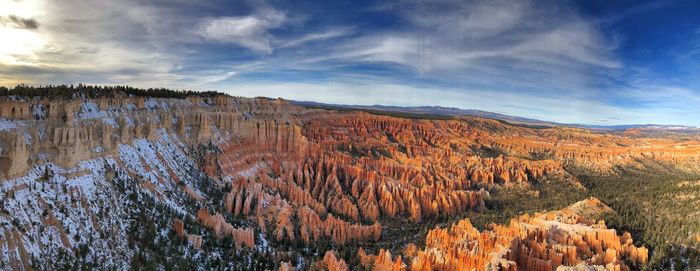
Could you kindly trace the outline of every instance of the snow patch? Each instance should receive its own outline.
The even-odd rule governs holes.
[[[15,129],[18,127],[16,123],[13,121],[0,118],[0,131],[8,131],[14,129]]]
[[[106,111],[100,111],[97,105],[93,102],[85,102],[82,107],[80,112],[79,113],[79,117],[82,119],[89,119],[104,118],[108,116]]]

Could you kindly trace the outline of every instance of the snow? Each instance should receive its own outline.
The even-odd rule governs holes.
[[[167,129],[157,129],[156,140],[135,139],[129,144],[117,145],[116,155],[107,154],[102,146],[95,146],[92,150],[95,156],[105,156],[83,161],[74,166],[64,167],[50,163],[50,153],[40,152],[31,158],[38,165],[25,172],[24,176],[0,182],[0,198],[9,216],[0,215],[0,237],[16,233],[21,241],[18,245],[27,251],[34,264],[49,267],[58,262],[59,251],[66,251],[69,262],[81,246],[89,243],[90,249],[85,259],[99,262],[101,269],[124,270],[136,249],[128,247],[127,233],[132,223],[128,211],[134,209],[132,204],[140,202],[145,197],[154,199],[161,206],[166,206],[180,217],[193,215],[196,211],[188,194],[175,181],[181,182],[198,195],[207,196],[201,191],[199,179],[204,175],[187,153],[189,145],[179,139],[176,134],[169,134]],[[132,104],[103,111],[95,103],[85,102],[77,115],[76,121],[86,120],[90,123],[101,122],[118,128],[115,118],[124,117],[128,126],[134,126],[134,121],[127,113],[129,108],[136,109]],[[23,133],[26,127],[35,123],[0,119],[0,131],[22,129],[16,133],[29,141],[43,141],[52,135],[44,129],[34,134]],[[191,103],[186,100],[168,101],[161,99],[148,99],[147,107],[162,110],[171,110],[187,111]],[[20,256],[18,250],[3,243],[0,247],[0,261],[5,263]],[[260,233],[258,250],[265,251],[272,249],[264,233]],[[130,194],[119,193],[125,188],[138,191],[136,200],[129,199]],[[158,229],[161,239],[167,239],[172,227]],[[242,174],[254,174],[261,166],[257,164]],[[125,184],[123,180],[108,178],[117,175],[134,183]],[[199,251],[184,252],[199,255]],[[40,113],[38,108],[33,108],[35,114]],[[152,190],[146,189],[142,184],[147,184]],[[212,132],[219,134],[218,130],[213,127]],[[209,254],[200,257],[211,258]]]
[[[269,250],[269,243],[266,239],[264,233],[260,232],[259,235],[260,244],[257,247],[258,251],[263,252],[267,252],[265,251]]]
[[[248,169],[237,172],[237,175],[244,178],[250,178],[254,176],[264,165],[264,162],[257,162],[254,164],[249,168]]]
[[[117,128],[119,127],[115,119],[110,117],[108,117],[103,119],[102,119],[104,124],[109,125],[115,128]]]
[[[134,122],[132,118],[128,116],[124,116],[126,123],[127,127],[133,127],[135,126]]]
[[[156,99],[152,98],[149,98],[145,100],[144,104],[146,107],[147,108],[152,110],[153,109],[158,109],[159,107],[159,105]]]
[[[15,121],[8,120],[1,118],[0,118],[0,131],[8,131],[14,129],[15,129],[18,127]]]
[[[5,204],[5,208],[22,227],[21,244],[30,256],[36,259],[43,259],[48,255],[55,255],[59,249],[65,248],[60,235],[65,234],[69,245],[74,248],[90,239],[95,240],[95,249],[90,253],[105,254],[120,252],[105,249],[112,246],[123,252],[127,245],[113,244],[114,240],[100,239],[99,232],[92,223],[93,216],[103,207],[101,203],[109,201],[105,195],[109,194],[109,189],[99,189],[110,185],[104,177],[104,165],[115,165],[113,158],[88,160],[81,162],[74,168],[65,169],[52,164],[44,164],[30,169],[25,176],[4,182],[0,187],[0,194]],[[103,230],[113,226],[120,228],[126,228],[125,222],[115,218],[122,214],[119,208],[112,208],[114,212],[106,215],[114,215],[106,220],[96,222]],[[46,224],[45,210],[49,210],[59,224],[57,228],[52,224]],[[14,226],[0,227],[0,236],[13,231]],[[3,252],[3,262],[9,261],[9,257],[16,258],[7,254],[9,247],[0,248]],[[112,255],[112,258],[121,258],[126,262],[129,258],[129,252],[122,255]],[[112,232],[116,241],[125,238],[121,232]],[[0,216],[0,225],[9,225],[10,219]],[[54,174],[48,180],[44,178],[47,169]],[[12,197],[7,196],[7,191],[15,191]],[[74,238],[80,232],[78,240]],[[37,223],[44,224],[40,228]],[[47,261],[54,261],[50,257]],[[75,176],[70,178],[66,176]]]
[[[33,137],[31,135],[28,131],[24,131],[22,135],[23,135],[23,138],[26,144],[30,145],[32,142]]]
[[[107,112],[103,111],[100,111],[98,107],[95,103],[91,102],[85,102],[82,107],[81,110],[78,115],[81,119],[89,119],[104,118],[108,116]]]
[[[143,139],[138,139],[133,142],[133,146],[123,144],[119,146],[119,150],[120,158],[129,170],[135,173],[152,184],[160,194],[168,194],[177,193],[178,189],[175,184],[175,182],[171,180],[166,167],[158,157],[154,148],[150,141]],[[163,203],[167,205],[176,211],[182,214],[186,213],[183,207],[177,204],[172,198],[168,197],[163,199]],[[148,166],[151,170],[147,170],[142,161],[148,161]],[[170,169],[173,170],[178,167],[171,164]],[[171,156],[170,154],[166,154],[161,156]],[[159,150],[166,150],[164,147]]]
[[[131,145],[123,144],[118,146],[118,156],[114,158],[105,157],[82,161],[72,168],[63,168],[51,163],[40,165],[29,170],[24,176],[0,183],[0,196],[3,200],[4,207],[11,217],[0,216],[0,236],[6,236],[10,232],[21,232],[22,246],[32,258],[37,259],[39,265],[55,261],[55,255],[64,248],[64,239],[68,242],[69,254],[73,254],[80,245],[87,244],[88,240],[92,240],[90,252],[85,259],[105,259],[103,264],[111,269],[120,270],[122,266],[127,266],[133,252],[126,241],[126,233],[130,223],[124,207],[126,196],[115,194],[117,183],[107,179],[105,175],[107,164],[122,176],[139,176],[138,180],[152,183],[159,193],[167,196],[163,198],[152,197],[181,215],[187,215],[184,205],[186,194],[171,179],[171,173],[184,182],[192,182],[194,162],[181,149],[183,143],[163,129],[159,129],[159,138],[154,141],[143,139],[135,139]],[[19,252],[4,245],[0,249],[0,260],[7,263],[10,258],[16,259]],[[43,223],[47,218],[43,216],[47,208],[54,217],[59,225],[44,224],[40,227],[33,223]],[[26,231],[22,232],[11,224],[15,218]],[[169,229],[160,229],[160,236],[167,238]],[[187,185],[199,194],[204,194],[192,185]],[[97,153],[104,152],[100,146],[93,149]],[[8,197],[8,191],[15,191],[13,197]],[[44,178],[48,169],[50,179]],[[46,162],[47,154],[40,154]],[[143,193],[152,193],[144,189]]]
[[[3,200],[4,207],[11,217],[0,216],[0,236],[5,236],[11,232],[19,232],[11,222],[15,218],[26,231],[21,233],[22,245],[30,256],[41,261],[55,261],[46,255],[55,255],[64,248],[63,239],[67,239],[70,253],[89,240],[95,240],[89,245],[92,247],[86,259],[108,259],[103,264],[114,267],[127,266],[132,253],[126,242],[126,233],[130,223],[121,204],[124,204],[125,195],[115,196],[116,184],[105,177],[106,166],[113,168],[123,176],[130,176],[127,172],[139,176],[141,181],[150,182],[164,198],[153,197],[181,215],[187,215],[184,205],[186,194],[171,179],[171,173],[184,182],[192,182],[194,162],[182,150],[183,143],[164,129],[160,129],[158,140],[135,139],[131,145],[122,144],[118,146],[118,158],[105,157],[82,161],[72,168],[63,168],[51,163],[40,165],[29,170],[24,176],[0,183],[0,196]],[[17,258],[17,251],[4,245],[0,250],[0,260],[7,263],[10,258]],[[32,223],[45,221],[44,213],[47,208],[56,219],[58,226],[46,225],[39,227]],[[168,229],[163,229],[159,234],[167,238]],[[97,154],[105,151],[99,146],[93,149]],[[48,157],[46,153],[38,155],[45,162]],[[204,194],[192,185],[187,185],[199,194]],[[48,180],[44,177],[48,169],[50,176]],[[8,196],[9,191],[15,191],[13,197]],[[110,210],[106,214],[102,210]],[[147,194],[152,192],[142,191]]]
[[[46,116],[45,105],[41,104],[36,104],[32,106],[32,114],[35,120],[36,119],[42,119],[46,118]]]
[[[165,111],[169,111],[169,103],[162,99],[153,98],[149,98],[145,100],[144,104],[147,109],[153,110],[157,109]]]
[[[44,141],[47,140],[46,127],[44,126],[40,126],[37,130],[39,139],[40,141]]]
[[[50,157],[50,154],[43,152],[39,153],[38,156],[39,160],[44,161],[48,161]]]

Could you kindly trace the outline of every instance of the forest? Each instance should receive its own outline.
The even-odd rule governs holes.
[[[190,96],[205,97],[209,97],[226,94],[215,91],[204,91],[204,92],[189,90],[176,90],[164,88],[152,88],[144,89],[123,85],[107,86],[80,84],[75,85],[56,85],[32,86],[21,84],[11,88],[4,87],[0,86],[0,96],[33,97],[45,97],[49,99],[70,99],[78,96],[84,98],[110,98],[125,94],[133,96],[161,98],[172,98],[183,99]]]

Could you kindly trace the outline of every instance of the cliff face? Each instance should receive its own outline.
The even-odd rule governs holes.
[[[0,101],[0,118],[15,121],[12,127],[0,130],[0,135],[3,145],[0,151],[0,168],[3,174],[0,179],[6,179],[16,177],[34,166],[46,163],[52,163],[65,167],[72,167],[81,161],[117,154],[118,144],[131,144],[134,139],[156,140],[163,132],[177,136],[189,144],[195,144],[211,141],[213,135],[229,138],[236,137],[263,137],[265,144],[275,144],[279,149],[288,148],[288,142],[274,141],[283,137],[282,132],[295,133],[294,129],[289,128],[285,131],[282,127],[287,115],[303,109],[293,108],[288,103],[277,100],[232,98],[222,97],[184,100],[145,98],[131,98],[82,100],[58,100]]]
[[[237,224],[217,212],[209,213],[207,208],[214,202],[223,209],[223,199],[215,194],[225,186],[223,178],[209,179],[205,173],[220,174],[221,168],[217,162],[208,160],[229,142],[260,142],[262,146],[276,150],[290,150],[303,147],[296,142],[282,141],[288,137],[300,136],[300,128],[284,120],[304,110],[279,100],[216,97],[187,100],[142,98],[70,100],[49,100],[0,101],[0,226],[0,265],[0,269],[10,266],[14,269],[30,269],[35,266],[59,269],[67,264],[75,264],[76,258],[109,259],[105,262],[92,264],[106,269],[127,267],[140,248],[135,243],[156,241],[145,233],[156,230],[163,236],[170,230],[190,247],[200,249],[213,236],[218,244],[230,240],[236,249],[255,248],[258,240],[265,237],[255,236],[254,228]],[[215,254],[200,256],[199,260],[214,260]],[[84,253],[86,247],[93,248]],[[207,249],[211,253],[211,243]]]
[[[648,262],[648,249],[634,246],[630,234],[626,232],[619,236],[614,229],[607,229],[603,222],[593,223],[591,218],[582,216],[573,206],[558,211],[530,216],[525,215],[512,220],[508,226],[492,225],[490,230],[480,231],[473,227],[467,218],[458,222],[448,229],[437,228],[427,232],[425,248],[418,250],[413,246],[409,246],[404,252],[404,257],[411,265],[402,265],[401,255],[394,262],[390,254],[383,250],[377,255],[367,255],[363,250],[358,253],[364,264],[373,263],[376,270],[557,270],[569,268],[582,268],[589,270],[596,268],[607,270],[629,270],[628,262],[635,267],[642,266]],[[595,199],[591,199],[579,203],[595,208],[608,208]]]

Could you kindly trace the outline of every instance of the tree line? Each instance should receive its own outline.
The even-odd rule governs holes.
[[[56,85],[32,86],[21,84],[11,88],[4,87],[0,87],[0,96],[13,96],[30,98],[35,97],[60,98],[68,99],[77,97],[90,98],[113,97],[123,95],[160,98],[172,98],[183,99],[187,97],[210,97],[227,94],[215,91],[207,91],[201,92],[189,90],[176,90],[164,88],[150,88],[146,89],[133,87],[125,85],[104,86],[96,85],[87,85],[82,83],[77,85]]]

